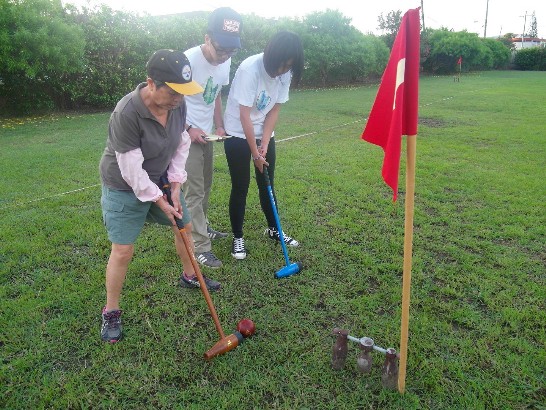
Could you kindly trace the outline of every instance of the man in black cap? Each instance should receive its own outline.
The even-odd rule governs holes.
[[[134,244],[146,221],[170,225],[175,233],[175,247],[183,265],[181,284],[186,287],[199,287],[189,256],[177,231],[175,218],[181,219],[188,231],[191,232],[191,216],[186,207],[181,188],[187,177],[185,166],[191,139],[185,130],[186,114],[185,95],[192,95],[203,91],[202,87],[192,80],[192,71],[189,61],[181,51],[169,50],[159,50],[152,55],[147,64],[148,79],[119,101],[110,118],[107,144],[100,162],[100,172],[102,183],[102,193],[101,202],[103,219],[112,247],[106,270],[106,303],[102,312],[101,339],[113,343],[119,341],[122,337],[120,301],[121,292],[127,271],[134,252]],[[166,171],[171,185],[173,207],[168,203],[158,185],[160,178]],[[206,277],[207,287],[211,290],[219,289],[219,283]]]
[[[218,137],[227,136],[224,127],[221,94],[221,88],[229,83],[231,58],[241,47],[242,20],[240,15],[229,7],[215,9],[209,16],[207,33],[202,44],[185,51],[194,72],[194,80],[202,86],[204,91],[186,98],[188,113],[186,121],[189,135],[192,141],[186,167],[188,174],[188,179],[184,185],[185,198],[192,217],[192,231],[194,242],[196,259],[201,265],[211,268],[219,268],[223,264],[212,252],[212,240],[228,237],[210,226],[207,214],[213,177],[213,142],[207,142],[213,130]]]

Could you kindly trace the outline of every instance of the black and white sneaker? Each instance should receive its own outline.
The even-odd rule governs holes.
[[[200,283],[197,276],[187,277],[185,273],[183,273],[180,279],[180,286],[187,288],[200,288]],[[206,286],[208,290],[213,291],[219,290],[221,286],[219,282],[213,280],[203,275],[203,278],[205,282]]]
[[[280,242],[280,237],[277,229],[275,228],[270,227],[265,230],[264,235],[266,235],[271,239]],[[290,246],[295,247],[299,246],[299,242],[293,238],[283,233],[284,241],[286,245]]]
[[[212,240],[226,238],[228,235],[228,233],[226,233],[218,231],[215,230],[208,225],[207,226],[207,233],[208,237]]]
[[[222,267],[222,262],[210,251],[206,251],[208,252],[204,252],[195,254],[196,260],[202,265],[211,268],[216,269]]]
[[[242,238],[233,238],[232,247],[232,251],[231,253],[234,258],[240,260],[245,259],[247,254],[247,251],[245,247],[244,239]]]

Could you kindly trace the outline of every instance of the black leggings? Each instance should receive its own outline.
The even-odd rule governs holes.
[[[250,183],[250,169],[249,162],[255,171],[256,180],[259,191],[260,204],[267,221],[269,227],[275,227],[276,224],[263,174],[256,168],[251,160],[251,152],[246,139],[233,137],[226,140],[224,143],[225,152],[230,174],[232,186],[229,205],[230,220],[233,234],[235,238],[242,238],[247,196]],[[268,171],[272,188],[274,185],[274,177],[276,156],[275,147],[275,139],[271,138],[268,147],[268,151],[266,156],[266,160],[269,164]]]

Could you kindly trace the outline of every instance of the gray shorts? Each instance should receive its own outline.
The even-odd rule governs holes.
[[[172,224],[163,211],[154,202],[143,202],[139,201],[133,191],[123,191],[112,189],[102,184],[102,193],[101,202],[103,221],[108,233],[108,237],[111,242],[117,244],[133,244],[136,240],[142,229],[145,222],[151,222],[172,227]],[[183,213],[182,222],[184,226],[190,223],[191,219],[191,215],[186,205],[183,193],[181,189],[180,200]]]

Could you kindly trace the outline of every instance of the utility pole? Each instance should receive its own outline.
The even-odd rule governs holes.
[[[424,32],[426,30],[425,25],[424,8],[424,0],[421,0],[421,10],[422,22],[422,26]]]
[[[524,40],[526,25],[526,18],[528,15],[526,10],[524,16],[519,16],[524,18],[524,24],[523,31],[521,35],[521,47],[523,50],[524,46]]]
[[[484,26],[484,39],[486,38],[487,28],[488,12],[488,8],[489,0],[487,0],[486,7],[485,23]]]

